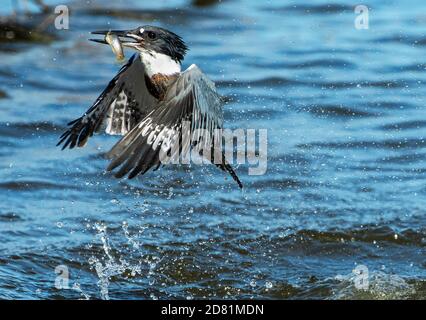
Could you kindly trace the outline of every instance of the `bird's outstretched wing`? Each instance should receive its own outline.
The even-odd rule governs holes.
[[[113,134],[124,135],[128,132],[148,114],[156,103],[156,101],[148,92],[143,75],[144,73],[144,66],[136,53],[129,60],[120,70],[116,76],[111,81],[92,106],[87,110],[83,116],[69,123],[70,128],[62,135],[57,145],[63,144],[62,149],[69,147],[71,149],[76,146],[81,147],[85,145],[89,137],[104,128],[108,134]]]
[[[159,104],[156,109],[151,112],[134,128],[113,147],[108,154],[112,160],[107,170],[113,170],[121,165],[115,177],[122,177],[129,174],[129,179],[146,172],[151,168],[158,167],[163,163],[160,155],[168,155],[173,159],[176,151],[181,154],[185,154],[187,150],[197,144],[203,143],[213,136],[213,130],[221,128],[223,123],[222,106],[222,100],[215,88],[214,83],[209,80],[196,65],[191,65],[187,70],[181,73],[169,87],[163,100]],[[231,166],[227,163],[221,149],[221,161],[215,161],[215,165],[225,171],[229,172],[241,188],[243,186]],[[182,136],[185,121],[189,122],[192,138],[189,145]],[[197,129],[203,129],[201,135],[194,139],[194,135]]]

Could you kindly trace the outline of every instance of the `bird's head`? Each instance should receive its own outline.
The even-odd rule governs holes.
[[[180,63],[183,59],[188,49],[181,37],[174,33],[163,28],[147,25],[131,30],[121,30],[99,31],[92,32],[92,34],[98,34],[105,35],[110,34],[118,36],[122,46],[132,48],[140,52],[151,52],[163,54]],[[102,43],[106,43],[105,40],[91,39],[93,41]]]

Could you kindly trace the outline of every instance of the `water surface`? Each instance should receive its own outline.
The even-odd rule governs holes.
[[[37,299],[73,299],[258,298],[277,299],[426,298],[425,222],[426,194],[426,120],[425,3],[419,0],[401,2],[370,0],[370,27],[367,31],[354,29],[354,3],[350,1],[253,1],[229,0],[198,7],[189,1],[161,1],[145,4],[135,0],[113,3],[77,1],[71,4],[70,30],[54,32],[56,40],[44,42],[0,43],[0,191],[0,298]],[[166,167],[133,180],[117,180],[104,171],[108,163],[102,156],[118,138],[99,134],[83,149],[62,152],[55,145],[67,122],[81,115],[119,69],[109,48],[89,43],[89,30],[131,28],[151,23],[168,28],[183,36],[191,49],[183,65],[196,64],[216,82],[220,93],[231,98],[224,111],[227,128],[268,128],[268,171],[262,176],[248,176],[248,165],[240,165],[237,171],[245,186],[243,194],[229,178],[212,166]],[[369,270],[369,290],[360,290],[355,287],[353,270],[362,264]],[[69,268],[69,290],[55,289],[57,266]]]

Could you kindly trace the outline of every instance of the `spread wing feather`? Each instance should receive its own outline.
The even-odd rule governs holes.
[[[82,147],[86,144],[89,137],[103,128],[109,134],[116,134],[123,135],[130,131],[156,104],[156,100],[148,92],[143,75],[144,73],[144,66],[136,53],[129,60],[120,70],[116,76],[110,81],[108,85],[90,108],[86,111],[84,115],[77,119],[67,124],[71,127],[61,136],[57,145],[63,144],[62,149],[69,147],[71,149],[76,146]]]
[[[222,128],[223,123],[222,106],[222,99],[216,91],[214,84],[205,76],[197,66],[193,65],[181,73],[169,87],[164,99],[159,104],[156,109],[152,111],[111,149],[108,155],[112,160],[107,170],[113,170],[120,166],[115,176],[122,177],[128,174],[130,179],[139,174],[143,174],[151,168],[160,166],[163,162],[161,157],[167,156],[169,160],[177,156],[187,154],[190,148],[203,143],[208,147],[207,141],[211,141],[214,129]],[[221,169],[230,173],[233,179],[242,187],[241,183],[231,166],[226,161],[222,152],[222,161],[216,165]],[[185,120],[190,124],[191,139],[185,138]]]

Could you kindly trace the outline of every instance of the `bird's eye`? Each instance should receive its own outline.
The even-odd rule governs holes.
[[[147,34],[150,39],[155,39],[156,38],[156,34],[154,32],[150,31],[147,33]]]

